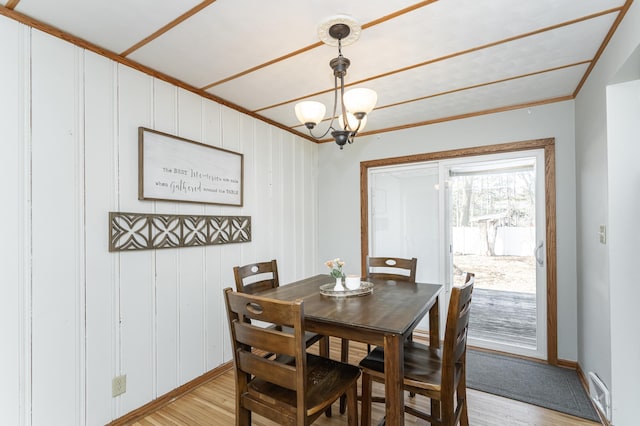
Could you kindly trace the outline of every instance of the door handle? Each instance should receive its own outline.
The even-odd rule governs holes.
[[[543,266],[544,264],[544,260],[542,250],[544,246],[544,241],[540,241],[536,247],[535,251],[535,255],[536,261],[538,266]]]

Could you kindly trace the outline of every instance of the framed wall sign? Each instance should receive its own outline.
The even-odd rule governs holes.
[[[156,200],[243,206],[243,158],[242,154],[193,141],[139,126],[139,200]]]

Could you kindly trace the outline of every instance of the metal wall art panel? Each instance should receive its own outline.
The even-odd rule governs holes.
[[[251,242],[251,216],[216,216],[174,215],[110,212],[109,217],[110,228],[109,247],[110,252],[184,247],[214,245],[247,242]]]

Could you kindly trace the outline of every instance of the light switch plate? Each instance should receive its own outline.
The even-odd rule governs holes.
[[[600,243],[605,244],[606,244],[606,226],[604,225],[600,225],[599,230],[599,239]]]
[[[122,375],[120,376],[114,377],[112,381],[112,397],[115,397],[120,395],[126,392],[126,375]]]

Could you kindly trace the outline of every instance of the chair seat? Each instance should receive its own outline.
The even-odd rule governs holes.
[[[404,345],[404,383],[409,386],[421,389],[439,391],[440,389],[442,366],[442,351],[439,349],[433,349],[426,345],[412,341],[407,341]],[[382,347],[377,347],[360,361],[360,366],[368,371],[371,375],[382,378],[384,377],[384,351]]]
[[[360,371],[358,367],[311,354],[307,354],[307,391],[306,395],[307,415],[311,416],[325,409],[328,404],[340,397],[346,390],[360,375]],[[241,398],[265,402],[271,405],[276,405],[281,409],[292,413],[296,413],[296,392],[261,379],[255,379],[249,383],[247,392]],[[295,360],[290,357],[278,357],[275,361],[293,365]]]

